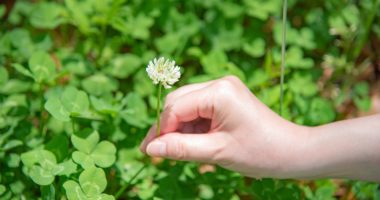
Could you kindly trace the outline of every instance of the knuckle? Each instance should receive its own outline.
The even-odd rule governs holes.
[[[226,151],[227,147],[227,145],[226,143],[222,143],[218,145],[217,145],[213,151],[212,157],[211,159],[212,163],[218,164],[222,166],[227,166],[231,164],[231,160],[229,156],[228,157],[228,152]]]
[[[235,96],[235,93],[236,89],[234,84],[230,81],[226,79],[220,79],[214,83],[214,87],[213,89],[215,93],[216,93],[218,97],[222,97],[223,99],[227,99],[232,96]]]
[[[227,79],[223,78],[221,79],[220,79],[213,84],[216,89],[225,89],[223,90],[232,89],[234,87],[233,83]]]
[[[168,107],[173,104],[174,100],[175,100],[175,96],[173,92],[172,92],[168,94],[165,99],[165,103],[164,106],[167,107]]]
[[[176,160],[185,160],[187,155],[185,146],[184,145],[180,140],[172,139],[172,144],[169,146],[168,147],[167,152],[169,157]]]
[[[233,75],[229,75],[222,78],[234,84],[240,83],[241,82],[239,78],[237,76]]]

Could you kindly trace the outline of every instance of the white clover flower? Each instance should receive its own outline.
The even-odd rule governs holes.
[[[154,84],[162,84],[166,89],[171,88],[171,87],[174,83],[178,81],[181,75],[179,66],[176,66],[175,61],[171,61],[168,59],[163,58],[165,57],[160,57],[159,59],[155,58],[151,61],[149,63],[146,69],[148,76],[152,79]]]

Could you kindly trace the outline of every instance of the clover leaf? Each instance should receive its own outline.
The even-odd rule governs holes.
[[[314,63],[313,59],[310,58],[305,56],[304,53],[301,48],[300,48],[296,46],[291,46],[286,52],[287,59],[286,60],[286,66],[290,68],[297,69],[309,69],[313,67]],[[275,62],[280,62],[281,60],[281,55],[279,51],[275,51],[277,52],[274,52],[274,59],[277,61]]]
[[[5,186],[1,184],[0,185],[0,195],[3,195],[7,190]]]
[[[51,2],[41,2],[43,3],[38,3],[31,12],[30,19],[29,19],[31,23],[34,27],[40,28],[53,29],[63,22],[63,18],[60,16],[62,15],[64,10],[62,8],[59,4]]]
[[[63,186],[65,189],[68,200],[88,200],[92,199],[103,200],[113,200],[114,198],[113,196],[102,193],[105,189],[107,185],[106,177],[104,172],[101,168],[91,167],[86,169],[80,174],[79,179],[79,183],[71,180],[64,182]]]
[[[90,96],[90,100],[92,105],[94,109],[100,113],[105,114],[109,114],[113,116],[116,116],[121,108],[119,105],[115,105],[109,102],[104,99],[93,97],[95,96]]]
[[[79,164],[85,169],[86,169],[95,165],[104,168],[111,166],[115,162],[116,158],[116,147],[112,143],[107,141],[103,141],[99,142],[99,133],[96,131],[94,131],[89,134],[86,132],[81,132],[81,136],[73,134],[72,133],[71,140],[74,146],[78,151],[73,152],[72,157],[75,162]]]
[[[295,94],[299,94],[308,97],[315,95],[318,91],[318,89],[317,85],[312,79],[311,75],[307,74],[306,75],[299,73],[294,73],[294,74],[290,80],[289,81],[289,90],[295,93]]]
[[[125,100],[127,104],[128,109],[124,110],[120,112],[121,117],[129,124],[140,128],[145,128],[148,124],[149,123],[148,119],[149,119],[148,115],[147,106],[143,99],[139,94],[132,92],[126,96]]]
[[[91,76],[83,80],[82,85],[85,90],[89,93],[96,96],[100,96],[100,95],[109,93],[116,90],[118,87],[118,82],[108,76],[99,73]]]
[[[0,85],[1,85],[7,82],[9,78],[9,75],[7,70],[2,66],[0,68]]]
[[[141,58],[136,55],[132,54],[127,54],[123,55],[119,55],[114,58],[111,63],[111,67],[107,67],[106,71],[108,74],[113,76],[117,78],[125,78],[129,76],[134,72],[140,67],[142,63]]]
[[[47,185],[51,184],[54,180],[56,175],[64,175],[68,176],[76,171],[76,165],[70,160],[60,164],[57,164],[57,161],[55,155],[49,151],[45,150],[33,150],[28,152],[21,154],[21,160],[27,168],[26,172],[31,178],[34,182],[40,185]]]
[[[38,83],[42,83],[51,81],[55,76],[56,72],[55,68],[55,64],[53,60],[48,53],[47,53],[43,51],[38,51],[34,53],[33,53],[30,58],[28,62],[29,69],[28,69],[17,63],[13,64],[13,67],[20,73],[26,76],[28,76],[32,78]]]
[[[70,116],[78,116],[82,114],[87,112],[89,108],[89,102],[88,95],[83,91],[79,90],[74,87],[69,86],[61,94],[57,93],[54,93],[50,96],[45,104],[45,109],[55,118],[61,121],[70,121]]]
[[[353,99],[355,106],[359,109],[368,112],[371,106],[371,100],[369,94],[369,86],[367,82],[359,82],[354,86],[353,91],[354,94]]]
[[[244,43],[243,46],[243,50],[248,54],[253,57],[260,57],[264,55],[265,53],[265,41],[263,39],[259,38],[257,39],[256,39],[250,43]]]

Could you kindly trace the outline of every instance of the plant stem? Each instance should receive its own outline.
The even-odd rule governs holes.
[[[128,187],[137,176],[145,169],[146,165],[145,165],[141,167],[127,183],[128,184],[123,185],[118,191],[115,195],[115,197],[114,195],[115,199],[118,199],[122,194]]]
[[[359,55],[364,47],[366,42],[370,39],[368,38],[373,22],[376,16],[376,11],[377,11],[380,0],[375,0],[371,1],[373,2],[372,10],[368,14],[366,22],[364,24],[364,30],[360,37],[359,38],[357,44],[355,49],[354,47],[353,55],[352,59],[356,60]]]
[[[73,134],[75,134],[75,119],[73,118],[71,118],[71,121]]]
[[[282,26],[282,37],[281,56],[281,69],[280,88],[280,107],[279,112],[282,117],[283,103],[283,98],[284,94],[283,89],[284,79],[285,63],[285,59],[286,41],[285,43],[286,35],[286,27],[287,9],[287,0],[284,0],[283,3],[283,7]]]
[[[44,130],[45,122],[43,114],[44,110],[44,94],[43,85],[41,84],[38,86],[40,87],[39,90],[40,94],[39,94],[41,98],[40,107],[40,122],[39,126],[40,130],[40,134],[44,136],[45,134]]]
[[[157,102],[157,121],[156,132],[157,138],[160,134],[160,103],[161,97],[162,85],[160,82],[158,86]]]

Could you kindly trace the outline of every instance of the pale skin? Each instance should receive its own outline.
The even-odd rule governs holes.
[[[238,172],[248,177],[261,178],[267,177],[276,178],[314,179],[325,178],[344,178],[380,182],[380,114],[350,120],[346,120],[315,127],[308,127],[295,124],[282,118],[257,99],[239,79],[233,76],[228,76],[223,78],[203,83],[187,85],[172,92],[166,98],[163,112],[161,116],[161,124],[160,137],[156,136],[155,125],[151,128],[141,145],[141,150],[151,156],[157,156],[177,160],[193,161],[216,164],[224,168]]]

